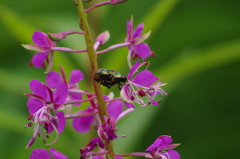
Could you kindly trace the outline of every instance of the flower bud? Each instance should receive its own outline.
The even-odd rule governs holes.
[[[64,32],[60,32],[62,33],[48,33],[49,38],[53,41],[58,42],[64,39],[64,37],[65,39],[67,34]]]
[[[105,31],[98,35],[97,39],[96,37],[96,42],[99,41],[100,43],[100,45],[102,45],[106,43],[109,39],[110,38],[110,34],[109,31]]]
[[[48,33],[48,37],[53,41],[58,42],[64,39],[64,37],[65,39],[67,35],[74,34],[85,34],[85,32],[80,32],[73,30],[71,30],[69,31],[57,33]]]

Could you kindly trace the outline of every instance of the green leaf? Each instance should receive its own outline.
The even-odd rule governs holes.
[[[207,47],[201,50],[198,50],[194,52],[188,52],[184,54],[180,54],[180,55],[169,62],[165,65],[161,67],[164,68],[159,71],[160,70],[155,70],[155,72],[158,72],[157,76],[161,76],[164,82],[172,83],[176,83],[192,75],[200,73],[207,70],[219,67],[223,65],[237,61],[240,59],[240,40],[238,39],[239,40],[229,41],[231,42],[222,43]]]

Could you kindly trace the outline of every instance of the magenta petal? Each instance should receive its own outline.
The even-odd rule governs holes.
[[[149,86],[151,85],[159,79],[155,76],[155,75],[150,72],[152,71],[145,70],[140,72],[133,78],[135,79],[132,79],[132,83],[133,82],[141,86]]]
[[[58,151],[53,148],[51,148],[49,149],[54,159],[68,159],[68,157],[63,154],[62,153]]]
[[[89,131],[90,129],[90,127],[94,120],[94,116],[87,116],[89,117],[84,117],[74,118],[72,124],[73,124],[73,128],[77,131],[83,133],[85,133]]]
[[[93,156],[92,159],[104,159],[104,155],[95,155],[97,156]]]
[[[34,142],[35,142],[36,136],[34,137],[32,137],[28,143],[26,147],[27,148],[31,147]]]
[[[64,113],[62,112],[55,111],[56,116],[57,114],[58,120],[58,133],[64,132],[62,131],[64,130],[66,123],[66,121]]]
[[[126,25],[127,29],[127,36],[126,41],[129,41],[127,42],[131,41],[132,38],[133,26],[131,19],[130,21],[127,21],[127,27]]]
[[[33,65],[34,65],[38,68],[40,68],[44,63],[44,59],[46,59],[48,55],[48,53],[42,53],[38,52],[40,53],[35,54],[32,59],[32,61]]]
[[[151,51],[149,46],[147,45],[149,44],[143,43],[139,44],[134,46],[134,47],[136,51],[141,58],[146,58],[150,55]]]
[[[131,79],[135,72],[137,71],[141,64],[140,65],[140,60],[138,60],[133,66],[130,71],[130,72],[127,77],[129,79]]]
[[[155,101],[152,101],[152,105],[153,105],[157,106],[159,103]]]
[[[154,143],[158,148],[160,151],[166,147],[168,147],[172,141],[172,138],[170,136],[166,135],[163,135],[159,137],[154,141]]]
[[[140,36],[142,33],[144,25],[144,23],[141,24],[137,26],[137,27],[133,33],[133,39],[135,39],[139,37],[140,37]]]
[[[67,87],[64,83],[60,82],[59,82],[56,87],[56,91],[54,101],[55,104],[63,104],[65,101],[67,97],[68,92],[68,88]]]
[[[105,101],[110,99],[109,98],[107,95],[103,95],[103,97]]]
[[[33,114],[38,111],[38,110],[44,106],[44,105],[45,104],[40,101],[36,99],[30,98],[29,97],[27,105],[29,109],[29,113],[32,114]]]
[[[45,149],[37,149],[33,150],[30,156],[30,159],[51,159],[51,157],[47,150]]]
[[[52,124],[53,122],[54,124],[54,126],[57,127],[57,122],[55,118],[52,118],[52,123],[48,125],[47,130],[47,134],[49,134],[53,132],[54,129],[55,131],[55,129]]]
[[[63,82],[62,79],[62,78],[59,73],[55,71],[51,71],[51,73],[50,71],[46,77],[46,81],[49,87],[54,88],[56,88],[58,83],[59,82]]]
[[[69,93],[70,99],[73,100],[81,100],[82,98],[82,94],[74,93]],[[76,104],[73,104],[74,106],[78,106],[82,103],[74,103]]]
[[[44,98],[45,99],[47,100],[45,101],[50,101],[49,94],[46,87],[40,82],[41,81],[35,80],[33,79],[30,83],[30,88],[35,95],[38,95]]]
[[[40,31],[35,31],[32,37],[33,42],[37,45],[41,46],[48,47],[48,43],[46,39],[47,35],[47,34]]]
[[[129,84],[125,84],[125,86],[124,84],[120,92],[120,96],[121,96],[123,100],[129,103],[133,103],[133,101],[131,97],[132,91],[131,90],[131,86]]]
[[[167,135],[163,135],[159,137],[145,150],[147,151],[151,151],[153,152],[160,151],[166,147],[169,146],[172,141],[171,137]]]
[[[121,101],[119,100],[111,102],[108,104],[108,113],[110,117],[115,117],[113,118],[117,119],[117,117],[121,114],[123,110],[123,106]]]
[[[135,106],[131,103],[125,102],[124,100],[124,105],[125,103],[126,107],[131,108],[135,108]]]
[[[78,82],[84,78],[84,74],[79,70],[76,69],[74,70],[70,73],[70,83],[68,84],[72,85]]]
[[[161,155],[163,155],[167,158],[165,159],[180,159],[180,156],[178,152],[174,150],[169,150],[165,152]]]

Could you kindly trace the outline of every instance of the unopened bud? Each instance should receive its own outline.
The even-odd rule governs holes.
[[[64,39],[64,37],[65,39],[67,35],[74,34],[85,34],[85,32],[80,32],[73,30],[69,30],[69,31],[57,33],[48,33],[48,37],[53,41],[58,42]]]
[[[115,5],[127,2],[129,0],[111,0],[111,4],[114,5]]]
[[[96,42],[99,41],[100,43],[100,45],[102,45],[106,43],[109,39],[110,38],[110,34],[109,31],[105,31],[98,35],[97,39],[96,37]]]
[[[62,33],[48,33],[49,38],[53,41],[58,42],[65,38],[66,38],[66,33],[64,32],[60,32]]]

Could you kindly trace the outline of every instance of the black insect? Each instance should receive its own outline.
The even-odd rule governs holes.
[[[94,80],[102,85],[108,87],[106,88],[110,88],[116,84],[118,84],[118,87],[120,91],[122,87],[127,81],[127,78],[120,73],[120,72],[112,70],[109,70],[107,69],[102,68],[100,69],[95,73]]]

